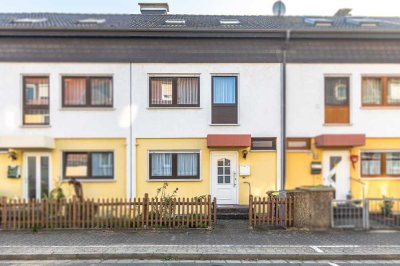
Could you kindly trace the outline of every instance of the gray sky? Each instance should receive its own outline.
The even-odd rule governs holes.
[[[97,13],[139,13],[138,2],[152,2],[148,0],[139,1],[137,0],[0,0],[0,12],[52,12]],[[287,8],[287,15],[333,15],[337,9],[347,7],[353,9],[352,15],[379,16],[400,16],[400,0],[283,0]],[[183,14],[228,14],[251,15],[270,15],[272,12],[272,6],[275,0],[156,0],[159,2],[168,2],[170,6],[170,13]]]

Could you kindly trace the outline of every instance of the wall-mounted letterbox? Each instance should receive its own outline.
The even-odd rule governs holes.
[[[8,178],[12,178],[16,179],[21,177],[20,170],[20,166],[15,166],[9,165],[8,167],[7,176]]]
[[[240,176],[250,176],[250,166],[248,165],[240,165],[239,172]]]
[[[321,162],[317,162],[315,161],[316,162],[311,162],[311,174],[316,175],[317,175],[321,174],[322,170],[322,166]]]

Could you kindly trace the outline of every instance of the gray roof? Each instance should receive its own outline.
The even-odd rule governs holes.
[[[100,30],[161,31],[271,31],[277,31],[290,29],[301,31],[334,31],[347,32],[400,31],[400,17],[351,17],[378,21],[377,27],[365,27],[346,21],[347,17],[326,17],[304,16],[285,16],[281,17],[273,16],[231,16],[209,15],[153,15],[131,14],[74,14],[52,13],[0,13],[0,30],[28,30],[32,29],[49,30]],[[332,26],[315,26],[305,22],[305,18],[317,18],[332,21]],[[28,23],[15,22],[16,19],[24,19],[27,18],[34,18],[38,19],[45,18],[44,22]],[[226,25],[220,25],[220,19],[235,19],[240,21],[240,24]],[[85,19],[98,19],[105,20],[104,23],[82,24],[77,21]],[[185,25],[179,24],[171,25],[166,23],[166,20],[171,20],[182,19],[186,21]]]

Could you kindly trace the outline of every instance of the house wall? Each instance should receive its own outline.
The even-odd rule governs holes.
[[[0,197],[5,197],[12,198],[21,197],[22,193],[22,179],[7,178],[7,174],[8,166],[11,165],[21,165],[22,163],[22,153],[19,151],[14,151],[17,155],[17,160],[13,161],[8,157],[8,153],[0,153]]]

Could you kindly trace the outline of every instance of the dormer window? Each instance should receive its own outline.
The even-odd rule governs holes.
[[[240,21],[236,19],[221,19],[220,22],[221,25],[236,25],[240,24]]]
[[[81,24],[102,24],[106,22],[106,20],[104,19],[89,18],[87,19],[78,20],[78,23]]]
[[[171,25],[185,25],[186,23],[187,22],[183,19],[169,19],[165,21],[166,24]]]
[[[366,18],[360,18],[348,17],[350,18],[346,18],[346,23],[351,24],[358,26],[365,27],[374,27],[379,26],[380,21],[376,19]]]
[[[13,23],[39,23],[46,22],[47,20],[47,18],[17,18],[19,19],[15,19],[14,18]]]
[[[333,25],[333,20],[328,18],[305,18],[304,21],[307,24],[317,27],[329,27]]]

